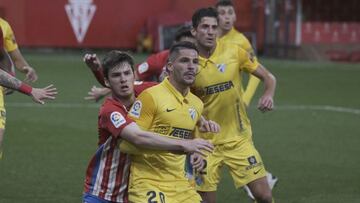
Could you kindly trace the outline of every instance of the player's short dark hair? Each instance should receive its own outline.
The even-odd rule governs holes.
[[[199,52],[195,44],[191,42],[185,41],[181,41],[183,42],[179,42],[174,44],[170,47],[169,56],[169,60],[171,60],[176,57],[180,50],[185,49],[192,49],[196,51],[198,54]]]
[[[181,38],[186,37],[193,38],[193,36],[191,32],[191,26],[189,25],[184,25],[182,26],[176,31],[174,40],[176,41],[174,42],[179,42]]]
[[[195,11],[195,12],[192,17],[192,26],[193,28],[197,28],[197,27],[200,23],[201,19],[205,17],[213,17],[217,19],[218,21],[218,13],[215,8],[211,7],[207,7],[209,8],[201,8]]]
[[[215,6],[215,8],[217,8],[221,6],[230,6],[234,7],[234,6],[231,0],[220,0],[222,1],[218,1]]]
[[[116,50],[111,50],[113,51],[108,52],[103,59],[102,62],[103,73],[104,77],[108,79],[108,74],[111,69],[118,65],[122,63],[128,63],[131,67],[131,68],[134,73],[134,62],[133,57],[129,54],[128,53]]]

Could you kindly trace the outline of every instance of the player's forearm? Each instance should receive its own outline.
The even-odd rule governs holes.
[[[104,80],[104,76],[102,71],[102,67],[99,67],[99,68],[95,70],[91,69],[95,77],[100,84],[104,87],[106,87],[106,85]]]
[[[125,140],[124,140],[120,143],[120,147],[119,145],[121,151],[128,154],[155,154],[164,153],[164,151],[162,151],[151,149],[147,149],[139,147],[137,147],[129,142]]]
[[[276,83],[276,79],[274,75],[269,72],[268,72],[266,77],[264,79],[264,83],[265,87],[264,94],[269,95],[271,95],[273,97],[275,93]]]
[[[273,97],[275,92],[276,84],[276,80],[275,76],[271,73],[264,67],[260,64],[259,65],[256,70],[252,73],[254,75],[263,81],[265,87],[264,92],[265,95],[268,95]]]
[[[30,95],[31,91],[32,91],[32,87],[28,85],[27,85],[21,81],[16,78],[12,76],[6,72],[0,69],[0,85],[11,89],[18,90],[18,91],[28,95]]]
[[[25,66],[29,66],[29,65],[26,61],[24,57],[22,55],[19,49],[15,49],[14,51],[9,52],[9,54],[15,66],[20,72],[25,73],[25,69],[24,68]]]
[[[178,151],[184,151],[184,146],[183,148],[184,143],[182,140],[167,138],[154,133],[144,131],[140,131],[137,136],[137,140],[136,138],[133,143],[134,144],[139,147],[153,149],[161,150]]]

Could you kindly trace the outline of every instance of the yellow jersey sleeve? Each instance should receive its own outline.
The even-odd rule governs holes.
[[[253,48],[250,43],[248,39],[243,35],[242,34],[242,39],[241,48],[242,48],[249,53],[252,58],[257,61],[257,58]]]
[[[11,27],[8,22],[1,18],[0,19],[0,25],[3,32],[4,42],[4,47],[7,52],[10,52],[16,50],[18,47],[18,45],[17,45],[14,33]]]
[[[150,129],[151,126],[154,118],[154,115],[156,115],[156,104],[151,94],[146,91],[144,91],[139,95],[137,99],[134,103],[128,114],[128,116],[134,120],[141,129],[146,130]],[[145,106],[147,108],[142,108]]]
[[[239,47],[238,49],[238,53],[240,61],[240,67],[239,65],[240,71],[243,70],[244,70],[251,73],[255,71],[259,64],[255,57],[256,56],[249,53],[245,50]]]

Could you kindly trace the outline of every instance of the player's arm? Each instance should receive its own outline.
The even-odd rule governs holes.
[[[99,83],[104,87],[106,87],[104,79],[104,75],[103,74],[100,60],[97,56],[96,54],[85,54],[83,58],[83,60],[87,66],[92,72]]]
[[[14,64],[17,69],[21,72],[27,75],[25,81],[35,82],[38,78],[38,77],[35,70],[30,66],[22,55],[20,51],[16,42],[15,36],[11,27],[6,21],[3,25],[5,27],[2,29],[6,30],[6,32],[4,38],[4,47],[8,53]]]
[[[119,148],[120,148],[122,152],[129,154],[139,155],[140,154],[152,154],[167,153],[167,151],[155,150],[143,148],[138,147],[131,143],[125,140],[122,140],[120,143]]]
[[[23,56],[18,48],[10,52],[8,52],[10,57],[12,60],[15,66],[18,70],[26,75],[25,81],[35,82],[38,78],[38,76],[34,68],[29,65]]]
[[[121,133],[121,137],[131,143],[135,145],[136,147],[152,149],[158,150],[177,151],[188,153],[194,153],[194,152],[205,155],[202,150],[206,151],[211,152],[213,148],[212,144],[202,139],[187,140],[177,139],[173,139],[159,135],[154,133],[141,130],[134,122],[124,128]]]
[[[270,111],[273,109],[274,105],[273,97],[274,97],[276,85],[276,79],[274,75],[264,67],[260,64],[259,64],[255,71],[251,73],[263,81],[265,89],[263,94],[260,99],[258,103],[258,109],[262,111],[263,112]]]
[[[168,52],[165,51],[150,55],[146,60],[146,61],[136,66],[136,78],[137,80],[148,81],[155,79],[154,78],[158,79],[166,63],[166,60],[168,56]]]
[[[24,83],[1,69],[0,70],[0,85],[8,88],[16,90],[27,95],[31,96],[34,101],[41,104],[44,104],[46,99],[55,99],[55,95],[57,95],[57,89],[51,85],[48,86],[44,88],[34,88]]]
[[[265,87],[264,92],[258,103],[258,109],[264,112],[272,110],[274,105],[273,97],[274,97],[276,85],[276,81],[275,76],[259,63],[258,62],[255,58],[255,56],[251,55],[247,52],[244,50],[239,48],[238,51],[240,63],[240,72],[243,68],[244,69],[248,72],[257,77],[261,80],[263,81]]]
[[[84,97],[85,100],[92,100],[96,102],[97,102],[103,98],[111,93],[111,90],[108,88],[99,87],[93,86],[88,93],[88,96]]]

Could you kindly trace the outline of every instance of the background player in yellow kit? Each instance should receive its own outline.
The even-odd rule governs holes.
[[[13,65],[22,73],[26,74],[25,81],[30,82],[35,82],[38,77],[35,71],[26,61],[22,55],[20,51],[16,42],[15,36],[11,27],[8,22],[1,18],[0,19],[0,28],[3,34],[1,39],[3,42],[3,46],[7,53],[10,57],[11,61],[9,65],[1,67],[6,71],[13,76],[15,76],[15,71]],[[5,130],[6,117],[6,113],[4,101],[4,88],[0,85],[0,153],[2,153],[2,142]]]
[[[137,123],[142,129],[150,131],[166,136],[182,139],[193,139],[193,131],[200,120],[203,108],[203,104],[200,99],[190,92],[190,87],[194,82],[198,66],[198,52],[194,44],[187,42],[181,42],[171,47],[167,68],[169,72],[169,77],[165,78],[163,82],[142,92],[135,102],[129,114]],[[147,154],[133,155],[131,167],[129,193],[129,201],[135,203],[142,202],[191,203],[201,202],[201,197],[190,184],[185,175],[184,169],[185,163],[185,155],[174,154],[170,153],[164,153],[162,154]],[[219,132],[215,123],[210,126],[212,132]]]
[[[227,0],[225,1],[220,1],[216,4],[216,8],[218,13],[219,25],[219,42],[233,43],[238,45],[249,53],[256,60],[255,52],[248,39],[241,33],[234,28],[234,24],[236,20],[236,14],[232,2]],[[243,101],[248,107],[260,82],[258,78],[250,74],[249,75],[249,79],[246,88],[241,90],[245,93],[243,93]]]
[[[233,5],[230,0],[223,0],[225,1],[220,1],[216,4],[216,8],[218,13],[219,27],[219,43],[233,43],[238,45],[245,50],[252,56],[254,56],[254,60],[257,60],[254,50],[249,41],[242,33],[235,29],[234,24],[236,20],[236,13]],[[246,106],[249,106],[252,99],[261,80],[249,73],[249,78],[245,89],[246,90],[242,89],[243,93],[243,100]],[[267,171],[267,179],[271,190],[275,185],[278,180],[277,178]],[[250,198],[254,199],[249,188],[245,185],[245,189]]]
[[[252,139],[252,132],[250,122],[247,116],[241,88],[241,77],[240,73],[244,71],[251,73],[261,79],[265,84],[264,92],[259,101],[258,108],[263,112],[272,110],[273,106],[273,98],[276,84],[275,77],[259,63],[253,56],[237,45],[232,43],[217,43],[218,15],[216,10],[212,8],[203,8],[196,11],[192,17],[193,31],[199,51],[199,68],[194,85],[192,87],[193,91],[204,103],[204,111],[203,115],[207,118],[213,120],[219,124],[221,128],[220,134],[215,136],[211,133],[199,133],[198,136],[205,139],[211,140],[215,147],[213,153],[207,157],[207,166],[203,173],[204,183],[197,187],[205,202],[212,203],[216,201],[216,194],[217,186],[220,180],[221,169],[224,165],[228,166],[231,175],[237,188],[247,185],[254,195],[257,202],[272,202],[272,194],[266,179],[266,173],[264,165],[259,154],[255,148]]]

